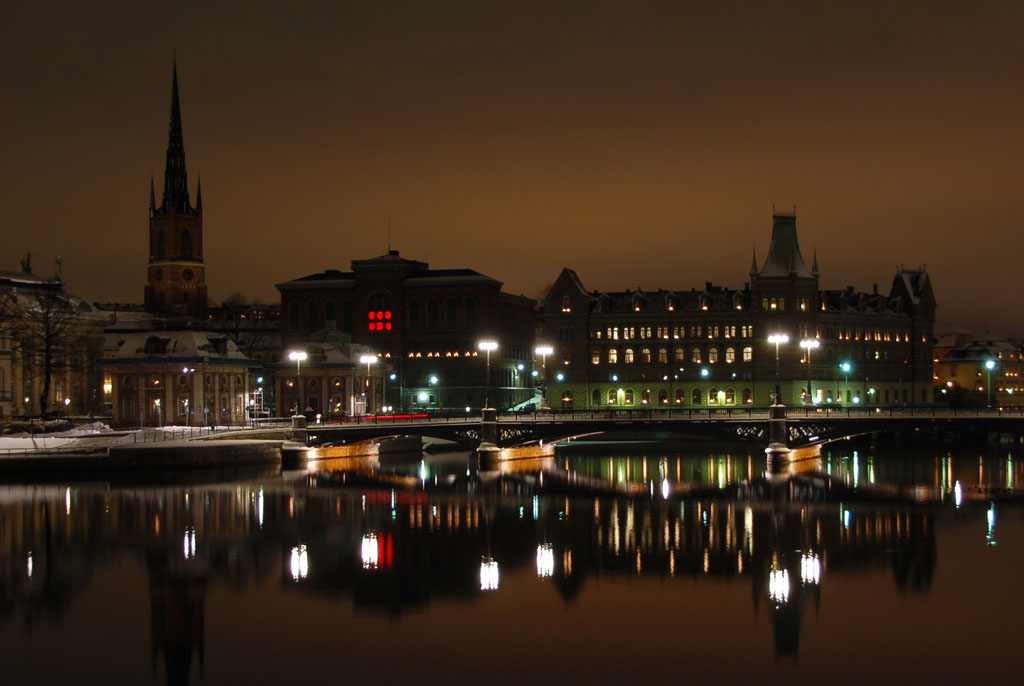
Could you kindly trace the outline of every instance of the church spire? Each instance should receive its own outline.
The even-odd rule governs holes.
[[[196,204],[195,208],[197,212],[201,212],[202,210],[201,180],[201,175],[197,175],[197,195]]]
[[[165,183],[161,210],[166,211],[173,209],[180,213],[189,213],[192,209],[189,201],[181,119],[176,64],[176,60],[173,68],[171,110],[169,139],[166,158],[165,177]]]
[[[813,252],[813,261],[812,268],[811,273],[812,271],[812,276],[819,276],[820,273],[818,265],[816,251],[816,247]]]
[[[757,275],[758,271],[758,268],[756,256],[756,245],[752,252],[752,261],[751,265],[750,274],[752,277]]]
[[[155,211],[156,207],[155,202],[155,194],[154,179],[151,173],[150,196],[149,207],[151,214]]]

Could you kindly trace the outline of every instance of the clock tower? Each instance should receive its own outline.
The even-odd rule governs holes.
[[[145,293],[145,310],[157,314],[205,318],[207,303],[207,289],[203,256],[203,235],[201,183],[197,184],[196,206],[191,205],[188,190],[176,68],[176,63],[173,70],[169,142],[167,148],[163,195],[160,205],[156,204],[155,189],[151,178],[149,213],[149,255]]]

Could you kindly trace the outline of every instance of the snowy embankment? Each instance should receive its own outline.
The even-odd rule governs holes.
[[[141,430],[115,431],[99,421],[62,432],[29,434],[23,433],[0,436],[0,457],[5,453],[31,451],[66,451],[70,449],[94,449],[126,444],[149,443],[187,439],[224,430],[226,427],[218,427],[212,430],[198,427],[176,426],[167,426],[159,428],[149,427]]]

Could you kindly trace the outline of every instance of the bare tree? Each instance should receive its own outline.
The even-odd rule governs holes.
[[[42,413],[47,413],[52,379],[56,374],[73,369],[86,346],[85,336],[78,324],[80,318],[72,301],[59,289],[32,292],[20,297],[18,303],[19,315],[13,323],[12,339],[21,359],[26,378],[33,377],[41,378],[40,408]]]
[[[273,337],[278,331],[278,323],[272,310],[257,300],[248,300],[240,293],[234,292],[225,299],[214,315],[211,327],[229,338],[246,357],[253,358]]]

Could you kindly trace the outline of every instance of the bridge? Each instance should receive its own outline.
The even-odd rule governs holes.
[[[689,437],[724,440],[742,440],[768,445],[770,409],[632,409],[624,410],[548,411],[496,414],[493,422],[465,413],[421,415],[386,415],[347,418],[340,423],[312,424],[306,429],[306,443],[311,446],[341,444],[398,436],[418,436],[447,440],[469,447],[478,447],[485,439],[500,447],[509,447],[536,442],[550,442],[592,435],[642,435],[644,439],[669,439]],[[920,431],[935,433],[1004,433],[1020,437],[1024,432],[1024,409],[866,408],[849,409],[783,408],[776,419],[784,414],[787,445],[796,448],[874,432]]]

